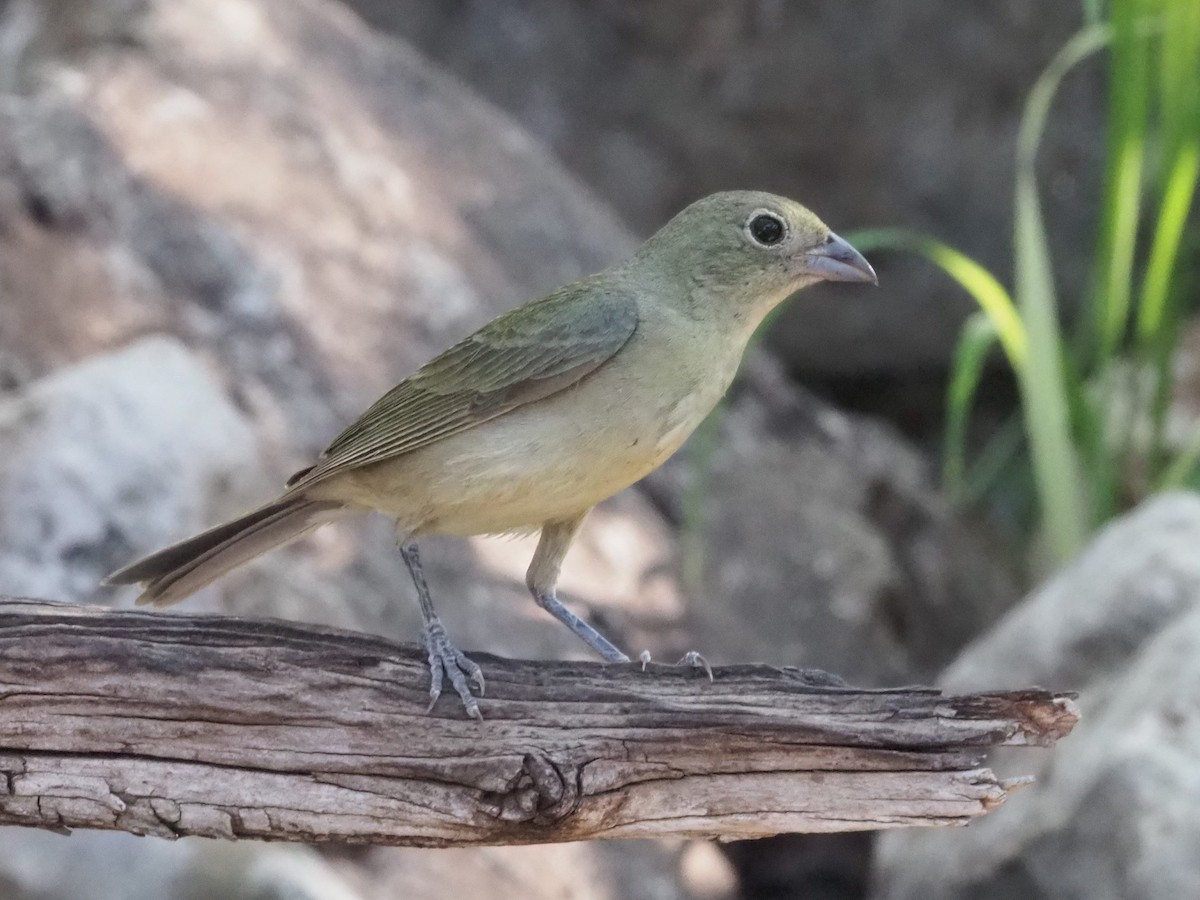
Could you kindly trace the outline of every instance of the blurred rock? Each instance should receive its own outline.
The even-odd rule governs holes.
[[[174,843],[118,833],[76,832],[68,838],[34,830],[1,828],[0,893],[6,900],[143,900],[149,896],[181,900],[353,900],[444,900],[449,897],[485,897],[501,900],[689,900],[678,879],[679,853],[673,848],[642,842],[435,850],[357,847],[325,848],[187,839]]]
[[[1192,493],[1158,497],[1106,529],[1078,559],[974,644],[946,671],[944,687],[955,692],[1041,683],[1048,688],[1080,690],[1083,719],[1073,735],[1050,752],[1022,751],[1019,767],[1008,765],[1009,755],[996,754],[991,762],[997,771],[1041,769],[1036,785],[1010,799],[1000,811],[961,830],[893,833],[881,839],[873,896],[885,900],[1061,898],[1175,898],[1194,895],[1200,880],[1200,775],[1200,706],[1200,565],[1200,498]]]
[[[1143,645],[1200,602],[1200,495],[1182,492],[1157,496],[1102,531],[1079,558],[1010,612],[996,627],[971,644],[940,678],[939,683],[956,692],[1009,688],[1036,683],[1055,690],[1080,690],[1121,674],[1142,651]]]
[[[150,0],[0,0],[0,94],[28,90],[51,66],[66,61],[71,61],[100,42],[121,43],[135,40],[137,24]]]
[[[696,900],[732,900],[740,895],[737,875],[727,853],[739,845],[735,843],[723,848],[711,841],[689,841],[680,858],[680,868],[683,883]],[[740,892],[741,896],[757,896],[758,892],[747,885],[747,889]]]
[[[181,528],[196,530],[226,511],[253,485],[257,466],[255,439],[249,423],[234,409],[209,373],[177,340],[146,339],[117,354],[94,358],[54,374],[14,394],[0,396],[0,583],[6,593],[91,603],[112,593],[98,585],[114,558]]]
[[[369,21],[407,39],[515,116],[645,234],[688,201],[717,189],[759,187],[789,194],[813,206],[836,230],[897,225],[947,238],[1005,280],[1009,276],[1014,149],[1018,120],[1029,89],[1048,59],[1082,24],[1080,5],[1017,0],[977,4],[935,0],[919,3],[758,0],[690,0],[661,5],[629,0],[465,0],[432,4],[418,0],[345,0]],[[956,287],[923,263],[879,257],[880,291],[818,288],[800,295],[775,326],[771,338],[792,369],[810,376],[859,377],[867,373],[914,374],[944,367],[968,302]],[[1087,282],[1103,136],[1103,83],[1094,67],[1065,81],[1041,156],[1055,263],[1070,300]]]
[[[686,900],[692,896],[681,886],[678,852],[667,844],[626,841],[440,850],[396,849],[368,851],[351,860],[331,859],[331,865],[358,889],[363,900],[442,900],[449,897],[486,897],[493,900]]]
[[[687,613],[700,648],[714,661],[757,660],[830,669],[859,684],[890,684],[933,678],[965,643],[999,617],[1015,597],[1015,587],[998,554],[953,515],[933,486],[927,462],[889,427],[867,419],[844,415],[791,384],[766,357],[749,360],[708,457],[695,446],[650,477],[649,487],[681,525],[690,600]]]
[[[79,68],[47,73],[37,94],[0,103],[0,349],[12,371],[36,375],[151,331],[176,334],[218,374],[228,395],[256,424],[264,468],[276,485],[389,385],[447,344],[507,307],[623,256],[633,244],[620,225],[517,128],[402,48],[372,35],[336,5],[227,1],[220,3],[156,3],[138,23],[139,44],[101,44],[80,55]],[[410,636],[418,619],[387,527],[333,529],[299,552],[281,554],[219,587],[244,612],[298,616]],[[532,607],[521,585],[482,584],[469,545],[455,541],[434,548],[428,564],[440,594],[469,594],[463,604],[447,603],[447,625],[460,627],[461,643],[527,654],[575,649],[571,636],[533,609],[530,631],[500,627],[472,607],[504,610],[487,599],[498,593],[522,612]],[[106,553],[109,566],[192,530],[194,519],[184,516],[152,533],[118,535]],[[274,489],[261,482],[239,499],[244,506],[265,499]],[[535,634],[506,646],[496,633]],[[356,597],[353,604],[329,603],[330,594]],[[314,561],[317,572],[295,567],[297,557]]]
[[[177,898],[182,885],[187,883],[189,869],[194,865],[196,852],[211,841],[194,840],[175,842],[149,840],[124,833],[76,832],[68,837],[38,830],[5,827],[0,829],[0,896],[10,900],[141,900],[148,897]]]

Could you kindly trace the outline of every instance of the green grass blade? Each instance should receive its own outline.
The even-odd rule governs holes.
[[[1197,116],[1200,112],[1200,94],[1197,90],[1197,83],[1200,78],[1200,5],[1193,0],[1158,0],[1163,4],[1162,21],[1162,44],[1159,56],[1159,89],[1158,93],[1161,128],[1168,148],[1175,147],[1195,131]]]
[[[1178,148],[1167,175],[1138,308],[1138,342],[1148,347],[1162,330],[1169,316],[1168,304],[1172,277],[1176,269],[1178,253],[1196,190],[1200,167],[1200,143],[1195,136]]]
[[[1017,162],[1019,166],[1029,167],[1033,165],[1048,118],[1052,103],[1063,78],[1076,66],[1109,44],[1113,36],[1113,30],[1106,25],[1089,25],[1075,34],[1052,59],[1033,86],[1027,99],[1019,131],[1017,149]]]
[[[1082,547],[1091,518],[1084,496],[1079,458],[1072,440],[1071,396],[1063,362],[1064,345],[1059,321],[1053,271],[1036,182],[1036,157],[1054,97],[1063,78],[1074,66],[1103,47],[1110,40],[1111,32],[1101,25],[1084,28],[1062,48],[1036,82],[1026,104],[1018,137],[1014,215],[1015,299],[1028,336],[1028,364],[1018,375],[1034,478],[1051,551],[1058,561],[1067,559]]]
[[[863,253],[878,250],[899,250],[914,252],[927,258],[962,286],[992,322],[998,339],[1009,362],[1015,371],[1023,369],[1028,353],[1025,327],[1009,294],[996,278],[983,267],[959,251],[931,237],[902,229],[873,229],[854,232],[847,237]]]
[[[1098,394],[1094,388],[1089,391],[1089,382],[1079,367],[1078,361],[1069,354],[1063,354],[1063,363],[1073,435],[1080,463],[1087,479],[1088,501],[1092,526],[1097,527],[1119,512],[1122,487],[1118,462],[1111,439],[1110,418],[1113,411],[1103,400],[1108,395]],[[1115,378],[1117,373],[1110,370],[1105,376]]]
[[[1009,293],[991,273],[961,252],[931,237],[901,229],[860,230],[847,236],[861,251],[900,250],[924,256],[962,286],[981,310],[967,319],[958,343],[948,394],[944,471],[944,483],[949,497],[962,501],[969,492],[979,493],[979,479],[967,469],[965,443],[970,411],[983,371],[987,353],[994,344],[999,343],[1010,365],[1020,378],[1026,367],[1029,354],[1026,328]]]
[[[1095,312],[1095,358],[1101,366],[1115,355],[1124,337],[1129,321],[1133,273],[1148,115],[1150,77],[1149,50],[1138,24],[1153,0],[1112,0],[1112,56],[1109,72],[1108,146],[1104,182],[1105,186],[1097,248],[1097,270],[1093,308]]]
[[[991,504],[1011,507],[1018,499],[1017,494],[1029,493],[1029,478],[1013,480],[1011,471],[1015,463],[1019,466],[1025,461],[1022,452],[1025,437],[1023,423],[1020,417],[1015,415],[1005,422],[983,446],[964,475],[959,504],[965,506],[977,504],[990,492],[994,490],[1007,479],[1011,484],[1002,500]],[[1030,513],[1034,504],[1030,502]],[[1026,489],[1021,491],[1022,483]]]
[[[964,496],[966,469],[966,443],[970,415],[989,353],[998,341],[998,333],[992,319],[983,312],[975,312],[965,323],[958,340],[947,395],[947,415],[944,446],[943,483],[946,491],[952,502],[962,502]]]
[[[1028,335],[1028,365],[1019,375],[1025,425],[1039,501],[1051,550],[1057,560],[1067,559],[1083,545],[1090,520],[1082,486],[1079,459],[1073,443],[1069,387],[1063,365],[1063,343],[1055,293],[1054,278],[1037,185],[1037,153],[1058,87],[1068,72],[1111,40],[1111,30],[1094,24],[1080,31],[1056,54],[1029,93],[1016,145],[1016,188],[1014,204],[1014,296]]]
[[[1160,73],[1157,96],[1163,152],[1163,175],[1159,210],[1138,309],[1137,335],[1141,346],[1148,346],[1166,322],[1171,278],[1175,269],[1179,246],[1196,189],[1200,138],[1200,4],[1193,0],[1164,0],[1161,46],[1159,53]]]
[[[1138,308],[1137,339],[1139,357],[1153,374],[1150,441],[1145,453],[1152,486],[1160,484],[1167,455],[1164,437],[1174,375],[1172,363],[1181,328],[1179,303],[1173,298],[1182,240],[1200,178],[1200,90],[1200,4],[1192,0],[1165,0],[1163,11],[1158,107],[1163,160],[1160,201]]]
[[[1057,561],[1066,561],[1083,546],[1090,520],[1082,492],[1081,473],[1071,434],[1067,386],[1061,357],[1063,346],[1058,321],[1052,271],[1036,188],[1030,171],[1026,178],[1019,175],[1015,211],[1015,293],[1029,337],[1028,363],[1019,377],[1035,482],[1040,500],[1049,547]]]
[[[1149,389],[1150,431],[1148,446],[1142,449],[1152,485],[1157,482],[1167,454],[1164,445],[1166,422],[1175,374],[1173,361],[1182,326],[1179,304],[1173,301],[1173,284],[1178,265],[1179,251],[1200,175],[1200,144],[1193,140],[1179,147],[1166,179],[1139,304],[1138,329],[1138,357],[1141,364],[1149,367],[1153,379]]]

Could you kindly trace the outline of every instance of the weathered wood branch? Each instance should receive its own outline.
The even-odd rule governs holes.
[[[1010,787],[981,766],[983,751],[998,745],[1048,745],[1069,732],[1078,718],[1070,697],[1037,690],[946,698],[934,689],[864,690],[815,684],[797,671],[750,665],[717,668],[714,683],[683,669],[504,660],[476,654],[489,678],[482,725],[466,718],[452,692],[426,715],[428,672],[420,650],[371,636],[283,622],[110,610],[37,601],[0,600],[0,823],[60,829],[101,827],[143,834],[427,845],[473,845],[675,835],[744,838],[776,833],[964,823],[1001,803]]]

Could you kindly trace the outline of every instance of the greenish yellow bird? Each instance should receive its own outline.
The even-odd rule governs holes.
[[[172,605],[242,564],[345,515],[377,510],[394,519],[400,551],[415,584],[424,623],[422,638],[431,670],[431,709],[448,678],[470,716],[482,718],[469,678],[481,696],[485,686],[481,668],[452,645],[433,607],[414,540],[419,536],[541,531],[525,582],[536,601],[608,662],[628,662],[630,658],[560,603],[555,593],[561,562],[590,508],[652,472],[679,448],[729,388],[753,332],[769,311],[795,291],[818,281],[877,282],[869,262],[805,207],[770,193],[741,191],[714,194],[683,209],[624,262],[501,315],[395,386],[339,435],[312,466],[293,475],[281,496],[244,516],[159,551],[110,575],[106,584],[143,583],[139,604]]]

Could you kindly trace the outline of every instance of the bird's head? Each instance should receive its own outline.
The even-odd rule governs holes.
[[[877,277],[867,260],[847,242],[832,232],[817,216],[799,203],[767,192],[733,191],[714,194],[691,204],[675,216],[644,244],[635,258],[642,265],[652,267],[667,277],[680,279],[694,295],[719,295],[735,303],[770,308],[798,289],[821,280],[877,284]]]

